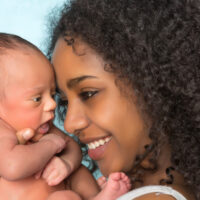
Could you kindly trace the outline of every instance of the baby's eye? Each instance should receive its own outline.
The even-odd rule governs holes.
[[[35,102],[40,102],[41,100],[41,96],[38,96],[31,99]]]
[[[82,100],[85,101],[97,94],[99,92],[96,90],[94,91],[85,91],[80,93],[79,95]]]

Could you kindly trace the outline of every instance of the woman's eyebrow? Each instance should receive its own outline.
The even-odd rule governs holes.
[[[74,87],[82,81],[84,81],[86,79],[94,79],[92,78],[96,79],[98,77],[89,75],[83,75],[85,76],[80,76],[69,80],[69,82],[68,80],[66,84],[69,89],[73,88]]]

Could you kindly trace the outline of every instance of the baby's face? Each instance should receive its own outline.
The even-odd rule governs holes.
[[[56,106],[53,96],[55,93],[55,82],[53,70],[49,62],[43,55],[38,52],[34,50],[27,50],[27,52],[24,51],[10,50],[9,54],[4,56],[1,60],[1,65],[5,67],[5,76],[4,89],[5,97],[1,100],[0,105],[0,117],[13,127],[16,130],[20,130],[24,128],[30,128],[35,129],[37,133],[34,140],[37,140],[44,134],[48,132],[50,123],[54,117],[54,110]]]

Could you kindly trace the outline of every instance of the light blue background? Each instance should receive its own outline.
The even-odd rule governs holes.
[[[43,51],[45,50],[44,42],[47,37],[47,30],[48,16],[50,12],[53,8],[57,7],[59,8],[65,2],[67,2],[67,0],[0,0],[0,32],[4,32],[13,33],[18,35],[28,40],[33,43],[37,46]]]

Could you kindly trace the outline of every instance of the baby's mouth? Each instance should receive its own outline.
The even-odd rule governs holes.
[[[47,133],[48,133],[48,132],[50,129],[50,121],[49,121],[45,123],[40,126],[37,131],[38,133],[43,135]]]
[[[34,134],[33,138],[31,138],[31,142],[38,142],[41,138],[43,135],[47,134],[50,130],[52,125],[52,121],[50,120],[44,123],[37,129],[36,128],[35,135]]]

